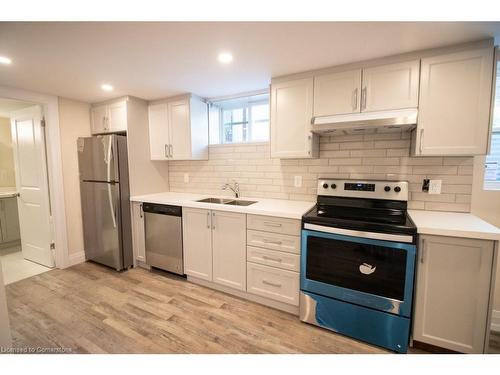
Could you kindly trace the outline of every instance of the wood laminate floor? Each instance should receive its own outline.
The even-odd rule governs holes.
[[[122,273],[91,263],[85,263],[63,270],[56,269],[6,286],[7,298],[14,348],[66,348],[65,352],[80,353],[389,353],[384,350],[302,322],[295,316],[223,293],[190,283],[179,277],[151,272],[140,268],[132,269]]]

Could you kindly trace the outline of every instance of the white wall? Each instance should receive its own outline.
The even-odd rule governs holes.
[[[500,228],[500,190],[495,191],[491,190],[487,191],[483,190],[484,170],[484,166],[485,156],[474,157],[474,176],[471,209],[473,214],[478,216],[492,224]],[[494,310],[500,311],[500,261],[497,260],[496,283],[495,287]]]
[[[80,195],[77,147],[77,137],[90,136],[90,105],[85,103],[64,98],[59,98],[59,119],[63,176],[65,207],[69,262],[74,263],[84,260],[83,232]]]
[[[416,209],[469,212],[472,186],[472,157],[410,157],[410,133],[398,133],[333,136],[324,136],[320,138],[320,159],[293,159],[283,160],[270,158],[269,144],[225,145],[209,146],[209,161],[170,161],[169,172],[170,190],[175,191],[184,191],[217,194],[222,194],[221,185],[234,179],[239,182],[243,196],[312,201],[316,200],[317,179],[322,177],[362,179],[400,179],[410,181],[410,191],[409,208]],[[443,182],[441,195],[431,195],[421,192],[423,178],[441,179]],[[294,175],[302,176],[302,187],[294,187]],[[184,183],[184,173],[190,173],[190,183]]]
[[[12,143],[10,127],[11,126],[9,118],[0,117],[0,187],[15,187],[15,178],[14,165]]]

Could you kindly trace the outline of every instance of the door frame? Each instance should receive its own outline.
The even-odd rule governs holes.
[[[8,87],[0,86],[0,97],[39,104],[42,107],[45,120],[45,127],[48,179],[53,221],[53,227],[55,247],[55,260],[56,268],[65,268],[71,266],[68,251],[64,194],[60,131],[59,126],[59,114],[58,97],[35,92]]]

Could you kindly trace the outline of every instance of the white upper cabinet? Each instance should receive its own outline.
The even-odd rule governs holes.
[[[343,114],[360,113],[361,91],[361,69],[347,71],[338,73],[322,75],[314,77],[314,116],[325,116]]]
[[[418,104],[420,60],[405,62],[379,66],[363,69],[362,78],[361,111],[366,112],[413,108],[417,108]]]
[[[121,132],[127,130],[127,102],[125,100],[114,103],[107,105],[108,111],[107,109],[108,115],[108,122],[109,132]]]
[[[119,132],[123,132],[127,130],[127,100],[124,99],[119,101],[108,104],[99,104],[91,107],[91,126],[92,134],[98,134]]]
[[[163,103],[148,106],[149,131],[150,153],[151,160],[168,160],[168,153],[169,135],[168,128],[167,105]]]
[[[318,152],[317,141],[317,136],[311,133],[311,123],[313,111],[313,77],[308,78],[293,80],[272,84],[271,89],[271,157],[282,158],[308,158],[317,157]]]
[[[97,134],[106,133],[108,128],[107,121],[107,105],[100,105],[91,108],[91,128],[92,134]]]
[[[206,103],[197,98],[188,95],[183,97],[152,104],[149,105],[149,120],[150,152],[151,160],[208,160],[208,108]]]
[[[478,155],[485,154],[487,150],[493,69],[493,48],[482,48],[484,49],[471,50],[426,58],[422,59],[418,125],[415,135],[414,154],[419,155]]]

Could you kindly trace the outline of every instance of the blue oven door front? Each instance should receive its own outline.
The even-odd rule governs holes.
[[[347,235],[302,229],[301,273],[300,278],[301,290],[381,311],[407,317],[411,315],[416,248],[413,243],[396,242],[370,238],[356,237]]]

